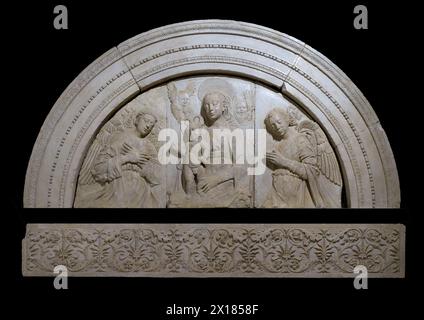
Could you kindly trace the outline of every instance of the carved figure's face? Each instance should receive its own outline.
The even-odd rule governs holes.
[[[235,114],[236,118],[240,121],[244,121],[249,120],[250,115],[249,108],[247,105],[242,103],[242,104],[237,105]]]
[[[272,112],[269,117],[268,119],[270,128],[268,129],[272,132],[270,132],[275,138],[282,139],[285,135],[289,126],[289,124],[287,120],[281,113],[277,112]]]
[[[218,93],[208,93],[204,98],[203,102],[203,106],[205,113],[205,114],[209,120],[213,120],[214,121],[221,117],[224,111],[224,102],[225,98],[222,94]]]
[[[190,95],[186,93],[184,93],[182,94],[178,97],[179,106],[180,105],[184,107],[188,106],[190,101]]]
[[[156,119],[153,115],[147,114],[143,114],[145,115],[140,116],[136,125],[136,130],[140,133],[141,137],[144,137],[148,135],[152,130],[155,125],[157,120]]]
[[[237,107],[237,112],[240,114],[244,114],[248,112],[248,108],[247,105],[242,103],[241,105],[240,103]]]

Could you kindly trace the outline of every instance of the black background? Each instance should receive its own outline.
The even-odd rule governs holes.
[[[12,56],[4,61],[4,68],[9,69],[13,93],[7,92],[4,106],[12,116],[3,118],[4,128],[11,124],[13,129],[3,131],[4,157],[10,160],[2,175],[7,188],[3,202],[5,222],[4,229],[8,230],[3,266],[8,267],[7,282],[12,285],[9,297],[21,303],[15,311],[36,317],[89,316],[115,315],[123,318],[131,315],[136,319],[165,319],[166,306],[174,304],[206,306],[210,304],[260,304],[260,315],[250,318],[279,319],[290,316],[303,317],[385,316],[404,311],[413,295],[412,289],[419,277],[415,256],[419,254],[414,247],[418,238],[418,211],[411,203],[415,167],[406,165],[406,155],[412,153],[407,141],[414,141],[406,123],[412,120],[403,96],[401,86],[407,54],[403,48],[409,44],[409,35],[403,22],[409,9],[406,4],[399,6],[364,1],[336,3],[293,1],[289,2],[249,1],[151,1],[121,1],[83,2],[70,1],[18,3],[13,10],[5,9],[3,49]],[[346,73],[370,101],[386,132],[395,156],[401,182],[402,200],[401,209],[371,210],[344,209],[340,210],[201,210],[69,210],[23,209],[22,199],[25,174],[32,148],[43,122],[54,103],[67,86],[85,67],[110,48],[137,34],[171,23],[199,19],[229,19],[254,23],[275,29],[305,42],[326,56]],[[45,223],[49,222],[76,223],[135,223],[160,222],[221,223],[229,222],[248,223],[252,222],[287,223],[402,223],[407,226],[406,279],[369,279],[369,290],[354,290],[352,279],[168,279],[120,278],[69,278],[69,290],[54,290],[52,278],[22,278],[21,273],[21,241],[24,236],[26,223]],[[367,4],[369,15],[369,30],[355,30],[353,26],[353,7],[358,4]],[[53,26],[53,7],[58,4],[66,4],[69,14],[69,30],[56,30]]]

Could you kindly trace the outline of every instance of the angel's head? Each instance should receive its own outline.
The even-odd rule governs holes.
[[[140,135],[140,136],[144,138],[145,137],[151,132],[155,125],[157,121],[157,118],[153,115],[149,113],[141,112],[136,115],[134,123],[136,129]]]
[[[274,108],[266,116],[264,121],[266,129],[273,137],[274,139],[279,140],[283,139],[287,132],[290,122],[290,118],[286,111],[280,108]]]
[[[246,114],[249,110],[249,108],[247,104],[245,103],[239,103],[236,108],[237,114],[242,115]]]
[[[228,107],[228,99],[223,93],[219,92],[208,92],[204,97],[202,103],[202,115],[207,123],[212,123],[219,119]]]

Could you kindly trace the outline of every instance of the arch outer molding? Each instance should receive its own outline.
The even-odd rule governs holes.
[[[184,77],[219,75],[234,77],[259,84],[276,92],[299,107],[323,129],[338,158],[348,207],[355,208],[400,207],[400,190],[395,161],[387,138],[374,111],[364,96],[346,75],[325,57],[304,43],[289,36],[264,27],[242,22],[217,20],[205,20],[180,23],[155,29],[132,38],[109,50],[90,65],[71,83],[56,102],[41,129],[33,150],[27,170],[24,194],[24,207],[63,208],[73,207],[80,169],[89,149],[99,130],[123,107],[136,96],[150,89]],[[194,224],[71,224],[29,224],[22,245],[22,271],[24,276],[47,276],[59,264],[67,266],[71,276],[77,276],[256,277],[350,277],[358,263],[367,267],[370,277],[405,277],[405,228],[401,225],[374,225],[333,224],[329,225],[257,224],[198,225]],[[68,247],[65,255],[59,248]]]
[[[26,175],[24,198],[24,207],[72,207],[80,168],[89,147],[100,127],[127,102],[138,94],[172,79],[188,76],[214,74],[235,76],[269,86],[297,103],[323,128],[337,154],[342,172],[348,207],[400,207],[400,191],[397,170],[392,151],[385,133],[370,104],[360,91],[342,71],[324,56],[306,44],[285,34],[260,26],[241,22],[217,20],[185,22],[158,28],[134,37],[109,50],[90,65],[70,84],[57,101],[43,124],[32,153]]]

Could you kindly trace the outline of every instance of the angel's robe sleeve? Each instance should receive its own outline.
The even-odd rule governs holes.
[[[141,174],[151,186],[155,186],[160,184],[160,178],[161,168],[159,163],[157,160],[157,153],[156,149],[151,143],[147,142],[144,146],[144,152],[148,154],[153,158],[144,165],[142,166],[141,170]]]
[[[111,147],[106,147],[101,150],[95,161],[92,171],[93,176],[96,182],[102,184],[113,181],[113,180],[118,178],[122,175],[120,159],[119,153],[117,151],[114,147],[110,146]]]

